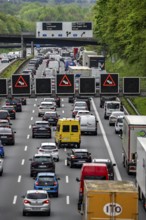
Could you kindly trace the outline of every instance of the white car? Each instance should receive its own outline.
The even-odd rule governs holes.
[[[54,160],[55,161],[59,161],[59,152],[57,147],[55,143],[47,142],[43,143],[41,143],[40,147],[38,149],[38,154],[49,154],[47,153],[51,154]]]
[[[79,110],[76,115],[75,118],[75,119],[79,119],[81,117],[79,116],[86,115],[93,115],[89,112],[91,111],[85,110]]]
[[[118,117],[115,123],[115,133],[117,134],[121,134],[123,131],[123,122],[124,116],[118,116]]]
[[[84,101],[76,101],[74,104],[74,108],[77,107],[86,107],[88,110],[87,103]]]
[[[56,107],[54,103],[55,102],[48,102],[45,101],[41,102],[41,104],[38,108],[38,117],[43,116],[45,112],[52,110],[52,111],[56,111]]]
[[[56,103],[55,98],[49,97],[48,98],[44,98],[44,101],[47,102],[53,102],[55,107],[56,105]]]
[[[117,119],[118,116],[124,116],[124,112],[122,111],[113,111],[109,117],[109,126],[115,125],[115,123]]]

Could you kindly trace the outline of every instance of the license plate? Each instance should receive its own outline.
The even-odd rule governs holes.
[[[42,168],[46,168],[46,166],[45,165],[41,165],[38,167]]]
[[[45,128],[41,128],[38,130],[45,130]]]
[[[48,121],[53,121],[53,119],[48,119]]]
[[[43,188],[43,190],[50,190],[50,188]]]
[[[86,161],[82,160],[78,162],[83,163]]]
[[[1,136],[1,138],[7,138],[7,136]]]

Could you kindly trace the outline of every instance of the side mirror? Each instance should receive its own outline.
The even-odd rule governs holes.
[[[80,182],[80,180],[77,176],[76,178],[76,181],[79,182]]]
[[[58,177],[57,180],[60,180],[60,177]]]
[[[23,195],[20,197],[24,199],[26,197]]]
[[[36,177],[33,177],[34,180],[36,180]]]
[[[113,166],[116,166],[116,164],[113,164]]]

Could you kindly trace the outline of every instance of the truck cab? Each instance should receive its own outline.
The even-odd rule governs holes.
[[[112,112],[115,111],[120,111],[121,109],[121,102],[119,101],[107,101],[106,103],[105,101],[104,110],[104,119],[108,119]]]

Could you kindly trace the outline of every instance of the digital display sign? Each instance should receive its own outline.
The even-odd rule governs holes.
[[[62,22],[59,23],[55,22],[57,23],[52,22],[54,23],[45,22],[47,23],[42,23],[42,30],[62,30]]]
[[[72,25],[72,30],[92,30],[92,23],[90,22],[73,22]]]

